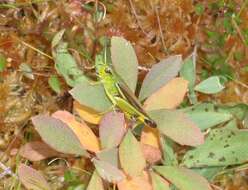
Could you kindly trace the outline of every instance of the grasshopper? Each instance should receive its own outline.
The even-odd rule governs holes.
[[[111,66],[110,63],[107,58],[107,48],[105,47],[104,51],[96,56],[95,64],[96,72],[100,81],[103,85],[105,90],[105,92],[112,103],[115,106],[119,107],[129,118],[138,120],[140,122],[155,128],[156,127],[156,123],[151,119],[143,109],[142,106],[133,93],[128,87],[118,74],[117,74]]]

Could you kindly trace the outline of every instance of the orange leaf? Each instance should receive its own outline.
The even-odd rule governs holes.
[[[98,152],[100,149],[100,144],[98,139],[91,129],[85,124],[87,123],[81,123],[75,120],[74,116],[70,113],[66,111],[58,111],[51,115],[55,118],[59,119],[63,122],[67,124],[73,131],[80,141],[83,147],[88,150],[94,152]]]
[[[99,123],[101,119],[102,115],[100,114],[96,111],[92,109],[80,104],[79,102],[75,101],[74,102],[74,109],[79,116],[85,121],[93,124],[99,124]]]
[[[141,138],[140,142],[143,144],[149,145],[155,147],[155,148],[159,148],[160,146],[159,133],[158,129],[149,127],[147,126],[146,125],[143,129],[141,136]]]
[[[152,185],[148,175],[146,172],[142,172],[144,173],[140,176],[134,177],[130,179],[127,179],[127,178],[118,183],[117,184],[119,190],[152,190]]]
[[[171,80],[159,89],[148,98],[147,99],[144,104],[145,111],[146,110],[150,110],[167,109],[172,109],[177,107],[183,100],[188,88],[188,81],[182,78],[178,77]]]

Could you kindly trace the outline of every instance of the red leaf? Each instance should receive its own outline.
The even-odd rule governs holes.
[[[115,147],[119,145],[123,137],[126,132],[125,122],[124,115],[123,113],[113,112],[109,112],[103,117],[100,123],[99,133],[102,147],[105,148],[111,148]]]
[[[142,150],[145,158],[150,164],[153,164],[161,160],[162,156],[162,154],[160,150],[160,149],[154,147],[149,145],[144,144],[140,145],[142,146]]]
[[[112,183],[116,183],[122,180],[126,177],[122,170],[119,169],[115,166],[109,163],[104,161],[98,160],[94,158],[92,161],[93,162],[98,173],[103,179],[107,181]]]
[[[45,190],[43,189],[49,190],[51,189],[49,185],[44,177],[41,173],[34,169],[24,164],[20,164],[18,168],[18,172],[19,178],[21,182],[27,189],[32,190]]]
[[[38,161],[51,157],[53,157],[59,154],[58,152],[53,149],[45,143],[41,141],[32,141],[34,142],[30,142],[21,147],[20,151],[20,155],[25,158],[31,161]]]
[[[154,119],[160,132],[164,134],[169,137],[176,142],[182,145],[195,146],[197,146],[204,143],[204,135],[194,122],[184,113],[180,111],[176,110],[168,110],[163,109],[159,110],[154,110],[150,112],[149,111],[150,116]]]

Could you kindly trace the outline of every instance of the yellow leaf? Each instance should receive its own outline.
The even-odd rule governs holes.
[[[159,132],[158,129],[149,127],[147,126],[146,125],[143,129],[141,136],[141,141],[140,139],[141,144],[144,144],[152,146],[156,148],[160,148]]]
[[[130,179],[125,178],[125,179],[118,183],[117,184],[119,190],[152,190],[152,185],[148,175],[147,172],[143,172],[143,175],[135,177],[134,177]]]
[[[58,119],[67,124],[73,131],[80,141],[83,147],[88,150],[94,152],[98,152],[100,149],[100,145],[99,140],[93,132],[86,124],[87,123],[81,123],[75,120],[74,116],[70,113],[66,111],[57,111],[52,115],[53,117]]]
[[[74,109],[79,116],[85,121],[93,124],[99,124],[101,119],[102,115],[96,111],[92,109],[80,104],[79,102],[75,101],[74,102]]]
[[[149,111],[153,110],[164,109],[173,109],[177,107],[183,100],[188,88],[188,81],[182,78],[178,77],[171,80],[158,90],[154,93],[148,98],[147,99],[144,104],[144,109]]]
[[[121,167],[127,175],[132,176],[139,176],[142,172],[146,166],[146,162],[142,151],[140,142],[138,141],[137,141],[136,137],[132,134],[131,130],[127,130],[129,131],[127,132],[119,147],[119,158]]]

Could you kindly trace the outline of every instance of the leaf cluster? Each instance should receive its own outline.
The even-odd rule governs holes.
[[[72,87],[70,93],[74,99],[75,114],[60,110],[50,115],[39,115],[32,118],[33,125],[45,143],[39,142],[32,142],[23,147],[21,155],[30,160],[36,161],[51,157],[57,154],[81,156],[90,159],[95,168],[86,189],[90,190],[107,189],[113,189],[117,186],[119,190],[150,189],[158,190],[175,188],[185,190],[199,189],[206,190],[212,189],[210,183],[214,176],[210,175],[213,167],[219,169],[216,171],[222,171],[227,167],[244,164],[248,156],[246,141],[248,132],[237,128],[237,123],[246,120],[248,107],[244,104],[234,105],[221,105],[199,102],[197,94],[215,94],[224,90],[225,86],[218,75],[210,77],[196,84],[196,50],[184,61],[180,55],[171,56],[154,65],[146,75],[138,93],[136,89],[138,77],[138,65],[135,52],[130,42],[120,37],[111,37],[110,42],[111,66],[119,76],[123,79],[134,95],[138,94],[138,98],[145,111],[157,124],[157,128],[152,128],[148,125],[133,120],[121,109],[112,104],[101,81],[95,81],[80,70],[73,57],[68,50],[66,44],[62,39],[63,30],[55,36],[52,45],[57,73],[63,76],[68,85]],[[36,174],[35,178],[31,180],[23,174],[23,170],[33,170],[22,165],[19,174],[25,186],[29,187],[34,181],[48,189],[47,184],[40,175]],[[182,154],[175,152],[178,147],[184,148]],[[57,83],[53,89],[59,90]],[[48,149],[43,147],[49,145]],[[185,106],[182,101],[186,101]]]

